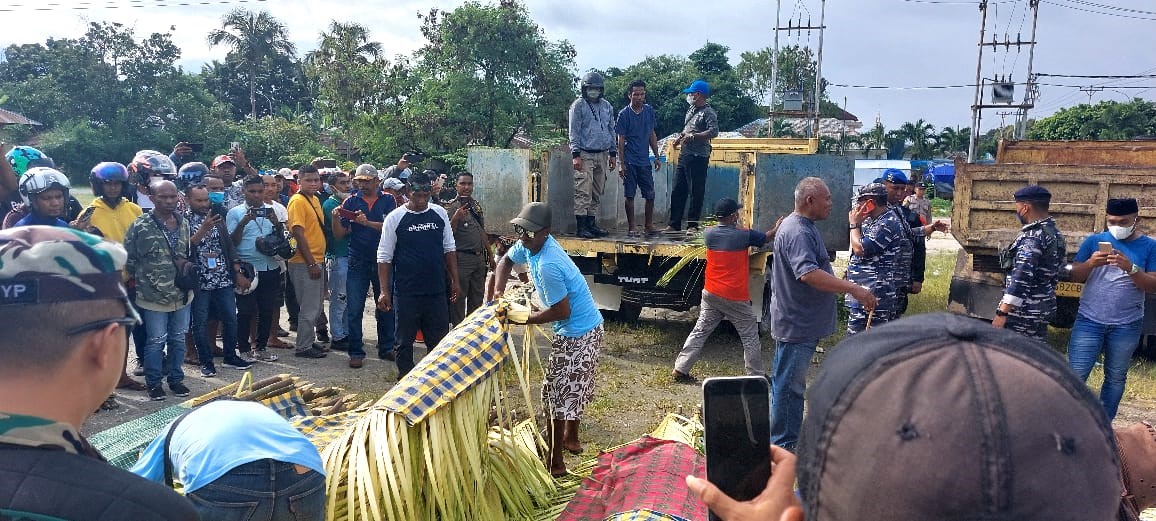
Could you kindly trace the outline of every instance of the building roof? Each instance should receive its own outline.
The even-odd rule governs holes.
[[[43,126],[43,124],[34,120],[28,118],[18,113],[10,111],[0,108],[0,125],[24,125]]]
[[[834,138],[842,136],[845,130],[847,136],[858,135],[863,123],[854,119],[846,120],[829,117],[821,117],[819,123],[819,135]],[[757,137],[759,130],[767,128],[768,122],[766,118],[759,118],[737,129],[737,132],[746,137]],[[813,121],[808,118],[778,118],[788,123],[797,135],[806,135]]]

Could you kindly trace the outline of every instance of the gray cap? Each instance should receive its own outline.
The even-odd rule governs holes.
[[[1110,423],[1101,405],[1060,356],[1042,342],[959,315],[937,313],[905,318],[850,337],[834,348],[808,393],[808,413],[803,424],[798,451],[798,481],[807,520],[913,521],[932,520],[1113,520],[1120,503],[1120,471]]]
[[[121,245],[90,234],[68,228],[45,226],[23,226],[0,231],[0,306],[40,304],[115,299],[128,299],[122,283],[122,272],[127,256],[125,249]]]
[[[886,187],[881,183],[872,182],[859,188],[857,199],[868,197],[887,197],[888,193]]]
[[[518,216],[510,221],[511,224],[520,226],[526,230],[532,232],[536,232],[548,227],[551,225],[552,215],[550,208],[546,203],[538,202],[532,202],[523,207]]]
[[[386,178],[382,184],[382,188],[388,190],[400,190],[405,187],[405,183],[401,179],[395,178]]]
[[[379,179],[379,172],[372,164],[362,164],[357,167],[352,179],[365,178]]]

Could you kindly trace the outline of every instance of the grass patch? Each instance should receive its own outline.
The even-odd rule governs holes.
[[[953,200],[936,198],[932,200],[932,213],[933,217],[951,217],[953,205]]]

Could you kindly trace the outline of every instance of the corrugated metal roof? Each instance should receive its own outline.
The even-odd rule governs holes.
[[[0,108],[0,125],[27,125],[42,126],[42,123],[30,119],[20,114]]]

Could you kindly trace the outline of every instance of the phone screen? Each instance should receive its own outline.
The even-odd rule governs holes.
[[[192,152],[197,153],[203,152],[204,148],[204,143],[188,143],[188,147],[190,148]]]
[[[755,376],[706,379],[703,384],[704,396],[705,439],[707,478],[735,501],[748,501],[758,496],[765,488],[770,477],[770,409],[769,386],[766,378]],[[709,519],[719,519],[712,511]]]
[[[338,212],[339,216],[345,219],[351,220],[355,220],[357,217],[357,213],[343,208],[338,207]]]
[[[1111,253],[1112,249],[1112,243],[1108,242],[1099,242],[1098,245],[1101,252],[1107,253]]]

